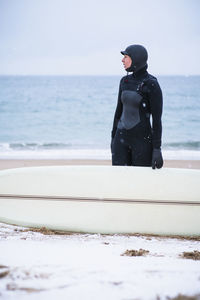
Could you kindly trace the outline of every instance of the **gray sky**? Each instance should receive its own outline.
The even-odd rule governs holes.
[[[122,56],[119,52],[131,44],[142,44],[147,48],[149,55],[149,72],[156,75],[167,74],[179,74],[183,75],[200,74],[200,0],[129,0],[123,1],[117,0],[20,0],[0,0],[0,74],[78,74],[121,75],[125,73],[121,62]]]

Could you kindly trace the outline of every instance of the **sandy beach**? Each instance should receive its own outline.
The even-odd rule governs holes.
[[[4,159],[6,160],[0,159],[0,170],[14,168],[26,167],[41,166],[51,166],[55,165],[59,166],[66,165],[111,165],[111,161],[110,160],[92,159],[71,159],[67,160],[61,159]],[[164,163],[164,167],[177,168],[183,168],[200,169],[200,160],[165,160]]]

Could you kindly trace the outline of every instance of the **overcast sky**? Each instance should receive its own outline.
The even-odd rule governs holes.
[[[125,73],[122,66],[120,50],[124,49],[131,44],[142,44],[147,48],[149,55],[149,72],[155,75],[170,74],[179,74],[183,75],[200,74],[200,0],[128,0],[124,1],[116,0],[0,0],[0,74],[78,74],[121,75]]]

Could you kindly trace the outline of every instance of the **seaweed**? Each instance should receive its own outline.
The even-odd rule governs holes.
[[[180,257],[187,259],[200,260],[200,251],[195,250],[192,252],[183,252],[181,255],[180,253]]]
[[[136,250],[128,250],[128,249],[123,253],[122,252],[121,256],[146,256],[149,252],[150,251],[142,249]]]

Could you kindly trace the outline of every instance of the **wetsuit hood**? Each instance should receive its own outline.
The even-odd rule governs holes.
[[[147,66],[147,62],[148,56],[147,50],[141,45],[130,45],[123,51],[121,51],[121,54],[130,56],[132,60],[132,63],[130,67],[126,69],[127,72],[131,72],[135,73],[139,70]]]

